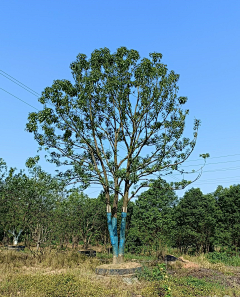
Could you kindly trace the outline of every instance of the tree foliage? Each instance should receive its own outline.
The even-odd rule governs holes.
[[[75,189],[67,189],[55,178],[45,172],[39,167],[34,164],[36,160],[28,159],[28,166],[34,165],[28,172],[16,170],[12,168],[8,169],[4,161],[0,158],[0,239],[4,244],[4,237],[12,239],[9,230],[16,234],[22,229],[20,241],[29,242],[28,246],[36,246],[41,249],[45,245],[65,248],[71,244],[73,248],[77,248],[79,242],[84,244],[99,244],[108,246],[110,239],[106,222],[105,203],[105,195],[102,191],[97,198],[91,198]],[[164,180],[156,179],[148,190],[141,193],[136,201],[128,203],[128,216],[126,222],[127,236],[125,241],[129,252],[141,252],[147,244],[152,249],[158,248],[157,244],[177,247],[183,252],[205,252],[212,251],[215,245],[223,249],[228,248],[237,253],[240,247],[238,238],[240,222],[239,212],[240,206],[239,201],[240,185],[234,185],[227,188],[219,186],[214,193],[204,195],[200,189],[190,189],[178,200],[174,192]],[[122,209],[123,199],[119,199],[118,212]],[[114,190],[110,196],[110,202],[114,202]],[[118,221],[117,232],[119,236],[121,227]]]
[[[203,195],[203,194],[199,188],[192,188],[186,192],[174,211],[175,231],[174,233],[176,245],[183,251],[187,252],[189,248],[192,247],[198,252],[203,251],[201,252],[211,251],[214,245],[216,225],[217,221],[218,214],[218,210],[215,199],[212,194]]]
[[[55,202],[61,190],[61,186],[57,179],[51,177],[51,175],[41,170],[40,166],[36,166],[31,169],[28,176],[22,169],[19,173],[16,173],[16,169],[10,167],[9,172],[5,166],[5,177],[2,181],[2,185],[0,193],[0,219],[2,230],[6,234],[10,231],[11,234],[18,234],[22,230],[24,236],[35,241],[38,247],[45,239],[46,241],[47,236],[51,229],[51,215],[55,205]]]
[[[136,248],[141,247],[145,245],[150,246],[148,245],[154,246],[165,243],[170,240],[171,236],[170,231],[174,229],[173,213],[174,207],[177,202],[177,197],[173,190],[169,189],[169,184],[165,181],[161,179],[156,180],[148,190],[140,194],[137,200],[136,199],[130,231],[127,237],[127,243],[130,250],[136,250]]]
[[[240,184],[236,185],[233,185],[228,188],[225,188],[219,185],[214,193],[215,199],[220,211],[220,215],[218,217],[218,226],[217,230],[218,234],[218,243],[224,246],[240,248],[240,240],[239,236],[240,230]]]
[[[186,117],[190,111],[181,108],[187,101],[187,97],[178,96],[178,85],[179,75],[172,71],[168,71],[167,65],[161,63],[162,55],[158,53],[151,53],[148,58],[140,59],[139,53],[135,50],[129,50],[124,47],[119,47],[115,53],[111,54],[109,49],[105,48],[93,51],[89,59],[83,54],[79,54],[76,60],[70,65],[74,81],[62,80],[55,80],[52,86],[45,88],[39,101],[43,106],[42,111],[30,113],[26,129],[33,134],[40,147],[49,151],[49,161],[59,166],[65,164],[67,169],[63,175],[73,182],[78,182],[83,189],[94,184],[100,184],[104,189],[107,205],[110,201],[110,190],[114,189],[113,215],[116,213],[119,193],[123,198],[123,206],[126,207],[128,203],[142,187],[149,186],[151,180],[147,177],[153,173],[170,174],[173,170],[184,171],[179,167],[190,155],[195,147],[200,121],[195,119],[193,130],[193,140],[183,137]],[[176,187],[184,187],[190,183],[183,179]],[[204,158],[209,156],[205,153]]]

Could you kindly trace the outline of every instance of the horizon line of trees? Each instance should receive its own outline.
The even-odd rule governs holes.
[[[17,172],[12,167],[8,171],[5,162],[0,158],[0,240],[2,244],[6,244],[22,242],[27,246],[36,246],[38,250],[40,247],[57,245],[62,249],[70,244],[76,249],[81,242],[86,249],[91,244],[109,246],[110,241],[105,211],[106,206],[104,192],[96,198],[90,198],[81,192],[77,188],[67,189],[64,182],[43,171],[39,166],[32,167],[27,175],[24,171]],[[237,252],[240,247],[240,184],[228,187],[218,186],[213,193],[203,194],[199,188],[192,188],[185,192],[182,198],[178,198],[166,181],[157,179],[147,191],[141,193],[135,201],[129,203],[126,227],[126,252],[138,253],[144,249],[158,249],[160,245],[166,245],[177,248],[183,253],[192,252],[212,252],[216,246],[223,248],[227,247]],[[123,201],[121,199],[118,204],[118,213],[121,213]],[[109,199],[114,200],[114,192]],[[120,222],[118,222],[118,232],[120,232]]]

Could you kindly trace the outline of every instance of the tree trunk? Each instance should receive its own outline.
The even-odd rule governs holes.
[[[36,251],[38,251],[40,247],[40,242],[39,241],[37,242]]]
[[[84,244],[83,248],[84,246],[84,249],[88,249],[88,242],[86,238],[83,239]]]
[[[72,239],[72,249],[77,249],[78,248],[79,236],[74,236],[73,234]]]
[[[108,203],[107,208],[107,221],[108,227],[110,238],[111,243],[113,248],[113,264],[116,264],[118,259],[118,247],[115,239],[115,235],[113,229],[113,222],[114,222],[115,225],[115,220],[113,221],[112,219],[111,207]],[[116,221],[117,223],[117,219],[115,217]]]
[[[10,232],[13,236],[13,245],[17,245],[18,243],[19,236],[20,236],[23,230],[20,230],[17,235],[16,231],[15,233],[15,230],[11,231],[9,229],[9,234]]]
[[[63,234],[60,238],[60,249],[62,249],[67,248],[68,242],[68,236],[65,234]]]
[[[4,234],[2,242],[3,245],[9,244],[9,239],[7,235],[6,235],[4,231]]]
[[[119,261],[117,262],[122,263],[124,262],[124,255],[125,239],[126,222],[127,212],[127,208],[124,208],[123,206],[123,212],[122,212],[121,216],[122,218],[121,223],[120,236],[119,253]],[[125,209],[126,211],[125,213],[124,211]]]
[[[69,239],[68,235],[65,235],[64,241],[65,247],[66,250],[67,248],[69,243]]]
[[[121,224],[120,234],[120,238],[119,247],[118,244],[117,223],[117,219],[116,216],[112,217],[111,209],[110,205],[107,205],[107,221],[110,238],[113,250],[113,264],[122,263],[124,262],[124,256],[125,236],[126,222],[127,212],[127,208],[123,206],[123,211],[121,215],[122,219]]]

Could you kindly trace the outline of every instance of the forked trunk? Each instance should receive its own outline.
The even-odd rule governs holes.
[[[125,207],[122,212],[121,217],[121,222],[120,237],[119,246],[118,244],[117,223],[117,218],[112,216],[111,210],[111,206],[107,204],[107,220],[109,233],[112,246],[113,250],[113,264],[122,263],[124,262],[124,256],[125,236],[126,221],[127,213],[127,208]]]
[[[15,230],[11,231],[9,229],[9,234],[10,232],[13,236],[13,244],[14,246],[18,245],[18,241],[19,237],[21,234],[23,230],[20,230],[17,235],[16,231],[15,233]]]

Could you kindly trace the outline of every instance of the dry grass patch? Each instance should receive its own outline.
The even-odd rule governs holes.
[[[184,262],[178,261],[172,269],[166,273],[161,265],[157,264],[149,267],[148,274],[145,270],[145,278],[142,276],[138,281],[126,282],[125,276],[104,276],[96,275],[95,268],[103,263],[98,258],[89,258],[80,254],[76,251],[54,251],[46,250],[39,253],[32,254],[28,251],[18,252],[2,250],[0,253],[0,297],[30,297],[34,296],[43,297],[102,297],[157,297],[162,296],[166,297],[201,296],[222,296],[226,295],[233,296],[240,296],[240,283],[237,278],[240,277],[237,271],[230,272],[229,268],[221,264],[213,264],[208,262],[204,254],[197,257],[184,256],[184,259],[197,264],[201,268],[195,268],[191,267],[187,269],[182,266]],[[137,256],[132,256],[136,261]],[[161,278],[162,274],[165,278]]]
[[[44,297],[48,296],[55,297],[68,297],[72,296],[77,297],[85,297],[102,296],[107,297],[120,296],[125,297],[142,296],[142,289],[146,288],[150,284],[147,282],[139,282],[130,284],[126,284],[122,277],[100,277],[95,274],[95,269],[102,263],[96,258],[90,258],[83,256],[75,251],[61,252],[52,251],[43,253],[38,255],[33,255],[27,252],[1,251],[0,256],[0,273],[1,277],[0,288],[0,296],[4,297],[11,296],[30,297],[35,296]]]

